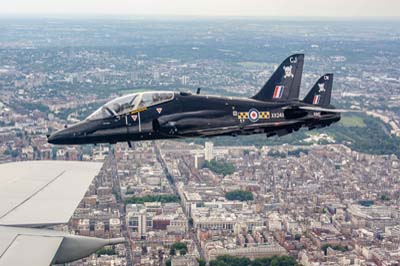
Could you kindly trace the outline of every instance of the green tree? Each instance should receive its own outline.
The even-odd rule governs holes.
[[[236,191],[231,191],[226,193],[225,196],[226,199],[231,200],[248,201],[250,201],[254,199],[252,192],[240,190],[234,190]]]
[[[219,162],[213,159],[214,160],[209,161],[205,161],[203,165],[203,168],[207,168],[214,172],[214,173],[219,174],[225,175],[229,175],[235,172],[235,169],[233,165],[229,163],[225,162]]]
[[[178,250],[180,254],[183,255],[187,254],[188,249],[186,243],[178,242],[177,242],[173,244],[170,249],[170,255],[176,255],[177,253]]]
[[[201,258],[197,259],[197,260],[199,264],[199,266],[206,266],[206,260],[205,260]]]
[[[366,207],[370,207],[370,206],[374,205],[374,201],[372,200],[361,200],[357,202],[359,203],[359,204]]]
[[[381,200],[384,201],[389,201],[390,199],[390,197],[386,194],[382,194],[380,197]]]
[[[142,204],[146,202],[159,202],[164,203],[179,202],[180,200],[180,198],[178,196],[174,195],[145,195],[147,196],[139,197],[134,196],[125,200],[125,204]]]
[[[332,248],[334,250],[338,251],[345,252],[349,250],[347,246],[337,245],[326,244],[321,247],[321,250],[323,250],[325,255],[327,255],[327,250],[328,248]]]
[[[276,256],[264,258],[260,258],[253,260],[243,257],[235,257],[224,255],[225,256],[220,256],[215,260],[210,261],[210,266],[296,266],[298,265],[295,259],[289,256]]]
[[[116,255],[116,253],[114,249],[110,248],[103,248],[99,249],[97,252],[96,250],[96,254],[98,257],[102,255]]]
[[[274,150],[270,150],[267,154],[269,156],[275,158],[286,158],[286,153]]]

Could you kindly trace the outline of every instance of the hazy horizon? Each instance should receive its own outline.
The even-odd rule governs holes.
[[[354,0],[350,2],[345,0],[336,0],[334,3],[325,1],[311,0],[294,1],[288,0],[251,0],[247,1],[239,0],[221,0],[217,1],[207,0],[195,0],[191,1],[179,0],[164,1],[162,0],[150,0],[145,2],[136,0],[131,1],[127,0],[115,0],[111,2],[103,0],[87,0],[83,2],[76,0],[62,0],[58,1],[44,0],[31,1],[27,0],[17,0],[10,2],[0,2],[0,14],[5,15],[111,15],[146,16],[171,16],[184,17],[188,16],[203,17],[259,17],[263,18],[267,17],[282,18],[288,17],[309,18],[399,18],[400,1],[394,0],[371,0],[367,1],[363,0]]]
[[[79,13],[81,14],[65,13],[59,13],[55,14],[47,13],[10,13],[4,14],[0,12],[0,21],[4,19],[72,19],[83,19],[87,20],[96,19],[125,20],[174,20],[178,21],[203,20],[205,21],[210,20],[233,20],[264,21],[285,21],[290,22],[301,21],[308,22],[306,21],[315,22],[321,21],[332,22],[339,22],[341,21],[346,22],[350,21],[369,22],[379,21],[384,22],[400,22],[400,16],[340,16],[336,17],[332,16],[328,17],[320,16],[249,16],[227,15],[215,15],[211,16],[203,15],[177,15],[155,14],[151,15],[135,14],[91,14]]]

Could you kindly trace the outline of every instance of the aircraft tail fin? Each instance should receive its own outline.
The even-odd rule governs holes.
[[[283,101],[293,99],[298,99],[299,95],[301,81],[304,61],[304,54],[294,54],[285,59],[275,72],[258,93],[251,98],[258,100],[265,101]]]
[[[326,107],[330,105],[332,89],[333,81],[333,74],[325,74],[318,80],[309,92],[305,97],[303,101],[303,102],[319,106]]]

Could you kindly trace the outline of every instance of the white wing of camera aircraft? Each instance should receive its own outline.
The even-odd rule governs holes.
[[[43,228],[49,225],[67,224],[69,220],[85,193],[92,180],[99,173],[102,163],[57,161],[30,161],[0,164],[0,266],[13,265],[23,266],[27,265],[34,266],[44,266],[69,262],[88,256],[103,246],[121,243],[125,242],[124,238],[110,239],[103,239],[73,235],[66,232],[57,231]]]

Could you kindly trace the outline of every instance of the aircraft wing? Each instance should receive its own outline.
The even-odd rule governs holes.
[[[14,163],[0,164],[0,225],[13,225],[35,227],[43,225],[58,224],[67,223],[79,203],[83,197],[94,176],[100,171],[101,163],[63,161],[31,161],[27,162],[18,162]]]
[[[237,130],[235,131],[254,129],[252,128],[266,127],[283,126],[287,126],[301,122],[300,120],[296,120],[292,120],[275,122],[269,122],[259,123],[249,124],[241,128],[238,126],[232,126],[216,128],[208,129],[196,130],[192,130],[184,131],[184,134],[194,133],[201,134],[204,136],[210,136],[215,135],[216,131],[217,133],[218,134],[227,133]]]
[[[70,233],[51,230],[31,228],[4,226],[0,226],[0,266],[8,266],[12,265],[25,266],[47,266],[51,264],[61,264],[79,259],[87,256],[94,252],[98,249],[106,245],[112,245],[126,242],[124,238],[104,239],[74,235],[68,234]]]
[[[17,265],[21,265],[46,266],[51,264],[62,241],[64,237],[60,236],[36,235],[29,231],[29,229],[19,228],[11,228],[4,226],[0,226],[0,266]]]
[[[23,266],[27,265],[36,266],[48,265],[55,263],[72,261],[86,256],[103,246],[109,244],[121,243],[125,239],[108,239],[89,238],[71,235],[66,232],[61,232],[52,230],[29,228],[50,225],[67,223],[84,195],[93,178],[97,175],[102,165],[101,163],[57,161],[32,161],[30,162],[23,162],[0,164],[0,266],[17,265]]]

